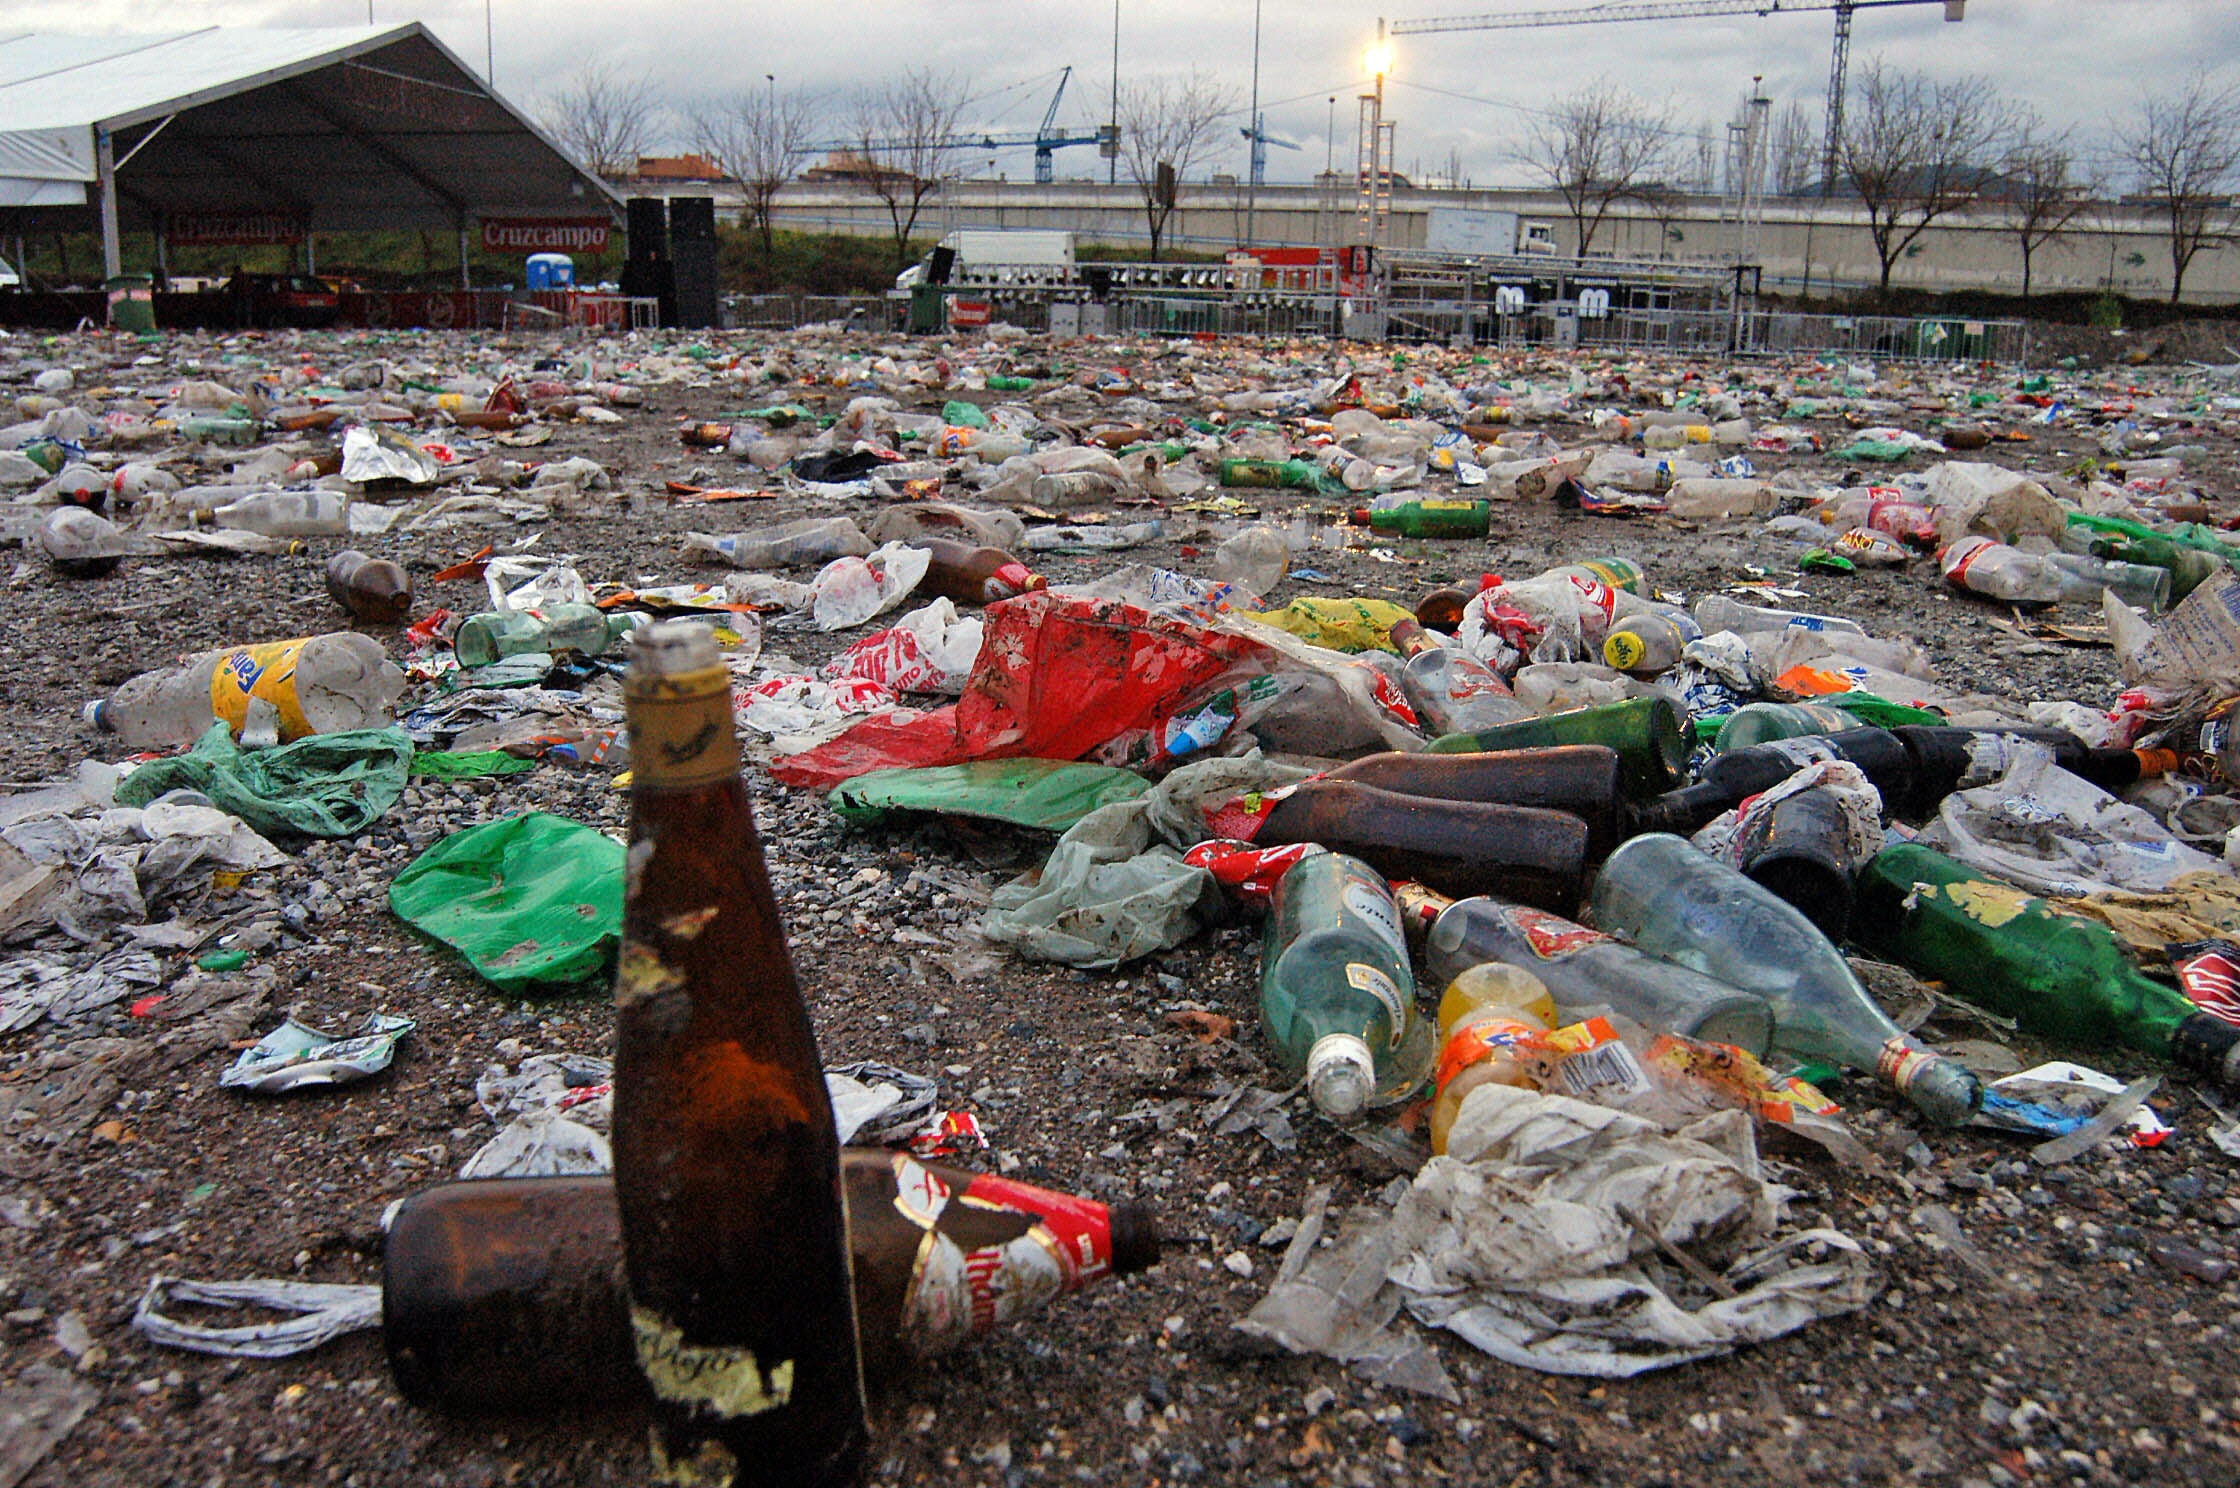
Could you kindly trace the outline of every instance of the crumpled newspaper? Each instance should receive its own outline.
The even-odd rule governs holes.
[[[290,1018],[245,1051],[220,1076],[220,1086],[273,1094],[314,1087],[353,1083],[378,1073],[392,1062],[397,1042],[416,1026],[411,1018],[374,1012],[351,1034],[337,1034]]]
[[[1429,1367],[1388,1327],[1402,1306],[1419,1321],[1445,1328],[1503,1361],[1554,1373],[1619,1378],[1725,1353],[1867,1305],[1880,1283],[1860,1246],[1830,1228],[1781,1234],[1786,1189],[1763,1177],[1749,1116],[1724,1110],[1668,1133],[1655,1122],[1567,1097],[1489,1084],[1471,1092],[1449,1137],[1447,1154],[1425,1164],[1389,1219],[1373,1218],[1333,1248],[1295,1266],[1289,1256],[1270,1292],[1237,1326],[1290,1348],[1368,1364],[1374,1376],[1439,1395]]]

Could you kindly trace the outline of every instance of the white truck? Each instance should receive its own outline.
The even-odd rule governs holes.
[[[951,274],[968,265],[974,268],[1001,266],[1052,267],[1074,264],[1074,233],[1063,230],[1005,229],[959,229],[942,238],[939,246],[955,255]],[[930,258],[912,266],[896,278],[895,289],[906,292],[929,280]]]
[[[1426,231],[1427,250],[1479,256],[1545,255],[1554,253],[1553,234],[1548,223],[1522,220],[1515,211],[1435,206],[1429,209]]]

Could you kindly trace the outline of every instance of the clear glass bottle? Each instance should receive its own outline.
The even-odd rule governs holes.
[[[1434,1054],[1432,1025],[1415,1007],[1413,975],[1396,903],[1386,881],[1366,864],[1337,852],[1306,857],[1279,880],[1263,943],[1261,1005],[1264,1028],[1283,1068],[1305,1084],[1310,1099],[1322,1114],[1342,1124],[1358,1120],[1371,1106],[1403,1100],[1422,1085]]]
[[[573,651],[592,656],[603,654],[616,636],[629,628],[593,605],[559,604],[534,609],[487,612],[465,618],[454,631],[453,646],[461,667],[480,667],[513,655]]]
[[[1877,1074],[1934,1121],[1949,1125],[1964,1124],[1982,1103],[1981,1083],[1963,1066],[1928,1049],[1900,1030],[1870,997],[1838,950],[1800,912],[1745,876],[1670,834],[1652,833],[1629,840],[1604,864],[1591,896],[1592,913],[1598,927],[1627,937],[1635,946],[1763,997],[1776,1015],[1775,1048],[1795,1057],[1826,1060]]]

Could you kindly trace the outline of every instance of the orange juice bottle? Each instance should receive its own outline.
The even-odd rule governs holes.
[[[1533,1089],[1537,1082],[1518,1046],[1549,1030],[1557,1014],[1554,1000],[1542,982],[1526,970],[1496,961],[1467,968],[1455,977],[1442,996],[1437,1017],[1442,1051],[1436,1069],[1430,1131],[1433,1154],[1444,1154],[1449,1133],[1465,1097],[1473,1088],[1492,1083]]]

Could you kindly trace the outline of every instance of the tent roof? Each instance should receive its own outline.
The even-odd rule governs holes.
[[[116,160],[120,215],[133,228],[188,214],[286,215],[327,230],[453,226],[477,215],[611,216],[619,204],[607,185],[572,163],[522,112],[497,95],[418,22],[400,26],[270,30],[214,28],[160,35],[0,34],[0,206],[86,208],[95,200],[99,132],[109,131]]]

